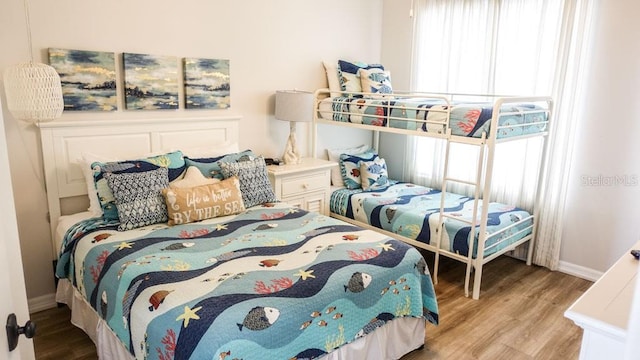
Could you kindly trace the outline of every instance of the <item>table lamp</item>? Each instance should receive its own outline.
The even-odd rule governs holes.
[[[276,96],[275,115],[276,119],[290,122],[290,133],[283,157],[284,164],[296,164],[300,163],[301,159],[296,143],[296,139],[295,135],[297,122],[311,122],[313,119],[313,104],[314,100],[313,93],[309,92],[293,90],[276,91]]]

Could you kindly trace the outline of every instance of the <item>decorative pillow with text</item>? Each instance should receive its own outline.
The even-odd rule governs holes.
[[[168,225],[184,224],[203,220],[211,218],[237,214],[245,210],[244,204],[240,190],[240,185],[238,177],[232,177],[216,183],[197,186],[189,188],[171,188],[165,189],[161,192],[165,199],[169,218]]]

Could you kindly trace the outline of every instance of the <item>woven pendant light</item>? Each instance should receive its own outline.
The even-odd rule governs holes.
[[[61,116],[64,106],[60,77],[54,68],[45,64],[33,62],[33,53],[31,39],[31,33],[27,0],[24,3],[29,49],[31,58],[31,62],[21,63],[7,68],[4,73],[4,83],[8,109],[14,117],[20,120],[36,123],[53,120]]]
[[[4,73],[4,82],[8,109],[14,117],[20,120],[32,122],[37,122],[50,121],[60,117],[63,111],[64,107],[60,77],[54,68],[46,64],[29,62],[15,65],[6,69]]]

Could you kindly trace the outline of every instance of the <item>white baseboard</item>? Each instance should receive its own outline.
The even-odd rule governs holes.
[[[589,280],[594,282],[598,280],[604,273],[600,271],[566,262],[560,260],[558,271],[574,276],[584,279]]]
[[[48,294],[41,296],[37,297],[28,299],[28,303],[29,313],[33,313],[53,308],[57,306],[55,299],[55,293],[50,293],[52,294]]]

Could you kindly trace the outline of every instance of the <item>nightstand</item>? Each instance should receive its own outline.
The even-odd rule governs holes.
[[[325,160],[310,158],[304,158],[300,164],[280,165],[272,165],[267,167],[269,178],[274,189],[276,197],[282,201],[305,210],[319,213],[329,216],[330,186],[331,179],[330,174],[331,167],[338,166],[337,163]]]

